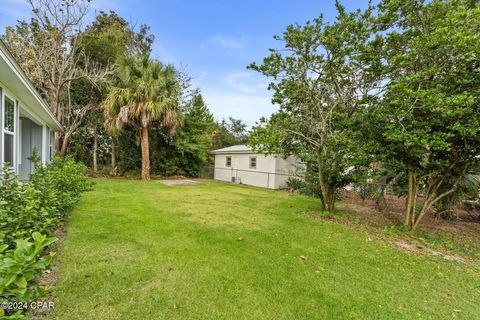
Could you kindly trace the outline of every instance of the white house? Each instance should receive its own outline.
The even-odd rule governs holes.
[[[26,179],[33,170],[33,165],[28,159],[35,147],[43,162],[50,161],[53,151],[53,132],[62,130],[61,126],[52,113],[49,108],[16,62],[4,43],[0,40],[0,160],[0,164],[8,163],[14,169],[21,179]]]
[[[286,188],[286,182],[288,178],[297,176],[303,172],[304,165],[298,158],[291,156],[286,159],[280,156],[272,155],[268,155],[264,153],[259,153],[254,151],[246,145],[237,145],[212,151],[215,157],[214,175],[214,179],[224,181],[274,189]]]

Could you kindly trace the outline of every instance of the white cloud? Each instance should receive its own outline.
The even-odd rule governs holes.
[[[263,78],[253,72],[247,71],[235,71],[221,75],[203,74],[202,71],[196,71],[203,76],[194,76],[192,83],[194,87],[200,88],[207,104],[218,121],[224,118],[232,117],[244,120],[246,124],[250,127],[256,123],[262,117],[268,117],[279,108],[271,103],[271,93],[267,89],[267,85]]]
[[[240,71],[238,72],[233,72],[226,75],[222,77],[222,81],[224,82],[233,89],[240,92],[250,94],[255,93],[261,91],[265,91],[267,87],[267,84],[256,77],[254,73],[247,71]]]
[[[215,34],[217,35],[213,36],[208,40],[212,43],[223,48],[228,49],[241,49],[246,47],[247,41],[246,37],[243,33],[239,36],[228,36],[219,34]]]
[[[237,119],[241,119],[245,121],[250,128],[253,125],[262,117],[267,117],[277,110],[277,106],[271,104],[270,97],[266,95],[232,94],[227,92],[218,92],[218,90],[210,90],[207,88],[203,88],[202,92],[204,96],[205,100],[214,116],[219,120],[223,118],[233,117]]]

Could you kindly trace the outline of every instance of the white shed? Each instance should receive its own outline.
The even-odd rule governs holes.
[[[280,156],[272,155],[256,152],[246,145],[237,145],[212,151],[215,157],[214,178],[216,180],[226,181],[234,183],[243,184],[274,189],[278,189],[285,188],[287,179],[303,173],[304,164],[296,157],[290,156],[286,159]]]

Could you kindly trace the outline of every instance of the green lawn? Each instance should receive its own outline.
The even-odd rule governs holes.
[[[302,213],[320,212],[317,200],[285,193],[242,186],[210,182],[204,185],[167,187],[153,182],[96,179],[95,191],[87,193],[72,214],[68,224],[66,237],[55,263],[58,279],[53,289],[56,297],[55,311],[50,316],[55,319],[450,319],[480,319],[480,275],[478,269],[456,262],[450,262],[438,257],[423,256],[400,251],[382,242],[372,240],[363,232],[326,221],[316,220]]]

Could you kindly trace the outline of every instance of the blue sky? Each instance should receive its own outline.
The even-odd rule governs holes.
[[[193,77],[193,85],[200,88],[210,109],[217,119],[231,116],[244,120],[249,126],[254,124],[260,117],[269,115],[277,109],[270,103],[271,93],[267,89],[268,79],[245,68],[252,61],[260,62],[262,58],[268,54],[268,48],[277,48],[280,44],[272,39],[273,35],[282,33],[286,26],[293,23],[303,24],[323,13],[326,20],[331,21],[335,16],[334,0],[298,0],[294,1],[278,0],[197,1],[191,0],[178,1],[150,0],[91,0],[92,18],[97,10],[114,10],[133,24],[148,24],[156,38],[153,52],[153,56],[187,71]],[[16,20],[28,18],[31,13],[26,0],[3,0],[0,9],[0,29],[3,33],[5,26],[14,24]],[[367,1],[358,1],[351,0],[342,2],[349,10],[367,6]]]

